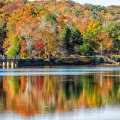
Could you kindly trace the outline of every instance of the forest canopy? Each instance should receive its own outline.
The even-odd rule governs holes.
[[[1,0],[0,5],[0,52],[5,54],[8,56],[12,56],[19,55],[23,58],[39,57],[43,58],[47,56],[51,56],[55,57],[59,55],[63,55],[78,54],[86,56],[93,55],[94,53],[115,54],[120,54],[120,6],[110,6],[106,7],[98,5],[86,4],[82,5],[78,3],[71,1],[53,1],[55,0],[49,1],[32,1],[32,2],[25,0]]]

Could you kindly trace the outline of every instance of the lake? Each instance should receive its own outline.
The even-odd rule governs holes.
[[[118,66],[63,66],[55,67],[45,67],[29,68],[7,69],[0,69],[0,120],[58,120],[120,120],[120,67]]]

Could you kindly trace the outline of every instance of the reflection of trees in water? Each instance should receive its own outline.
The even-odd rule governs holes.
[[[7,109],[15,110],[16,111],[25,114],[29,115],[30,114],[34,114],[34,112],[41,113],[53,109],[51,110],[55,110],[56,102],[56,82],[53,76],[22,76],[20,77],[14,76],[10,77],[5,77],[5,79],[3,82],[4,90],[6,91],[7,95],[6,104],[7,102]],[[13,108],[14,107],[16,108]]]
[[[0,91],[2,89],[3,81],[3,77],[1,75],[0,77]]]
[[[6,96],[5,92],[0,89],[0,112],[4,112],[6,107],[6,102],[5,99],[6,101]]]
[[[0,84],[4,84],[0,88],[2,89],[3,86],[4,93],[3,91],[4,94],[0,94],[0,103],[1,101],[1,97],[2,97],[7,100],[6,101],[6,109],[13,110],[13,111],[27,115],[36,114],[40,114],[48,112],[53,112],[57,110],[57,111],[62,112],[69,111],[75,108],[79,108],[84,107],[84,108],[89,107],[94,107],[106,104],[113,104],[120,103],[120,79],[109,76],[105,76],[102,74],[97,74],[93,75],[91,74],[87,74],[89,75],[71,76],[56,76],[52,75],[36,76],[8,76],[0,78],[1,79],[2,79],[3,83],[1,82]],[[104,75],[108,75],[113,73],[107,73]],[[6,93],[6,97],[5,98],[5,93]],[[1,108],[4,109],[4,107]]]
[[[68,78],[66,80],[63,85],[64,85],[63,89],[64,89],[66,94],[66,98],[69,99],[75,97],[77,99],[79,95],[81,90],[82,90],[82,84],[81,86],[80,81],[76,83],[78,84],[75,84],[74,77],[72,79],[72,76],[67,76]],[[70,81],[69,79],[70,77]]]
[[[115,76],[111,78],[113,79],[112,84],[111,87],[112,85],[112,90],[110,92],[108,97],[108,101],[106,101],[110,104],[120,104],[120,77],[115,78],[117,77]]]
[[[0,76],[0,112],[4,112],[6,107],[6,100],[5,102],[6,99],[6,95],[4,91],[3,90],[3,78],[4,77]]]

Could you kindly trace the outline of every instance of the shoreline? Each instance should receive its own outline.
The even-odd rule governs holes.
[[[40,66],[60,66],[65,65],[63,66],[72,65],[98,65],[102,64],[111,65],[115,65],[113,64],[106,64],[106,62],[101,58],[94,58],[88,57],[87,59],[87,57],[83,59],[79,58],[54,58],[46,61],[45,59],[20,59],[19,64],[18,62],[18,67],[22,67],[33,66],[33,67]]]
[[[91,65],[89,66],[96,65],[119,65],[120,63],[118,62],[112,61],[112,63],[109,59],[109,61],[105,61],[104,59],[99,57],[100,58],[96,57],[83,57],[79,58],[59,58],[43,59],[34,59],[36,58],[28,59],[16,59],[12,60],[14,59],[9,60],[9,59],[4,60],[4,63],[1,63],[1,68],[11,68],[26,67],[31,67],[29,66],[33,67],[42,66],[40,67],[45,66],[69,66],[67,65],[71,66],[82,65],[80,66],[85,65]]]

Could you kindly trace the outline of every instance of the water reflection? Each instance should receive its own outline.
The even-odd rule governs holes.
[[[25,75],[17,76],[1,76],[0,79],[0,113],[4,113],[4,112],[9,110],[13,112],[28,116],[39,114],[53,113],[57,111],[62,113],[71,111],[71,110],[75,109],[100,107],[101,106],[110,105],[115,105],[120,104],[120,77],[116,76],[110,76],[113,75],[119,75],[120,73],[119,71],[108,71],[104,73],[100,72],[96,74],[76,75],[39,75],[29,76]]]

